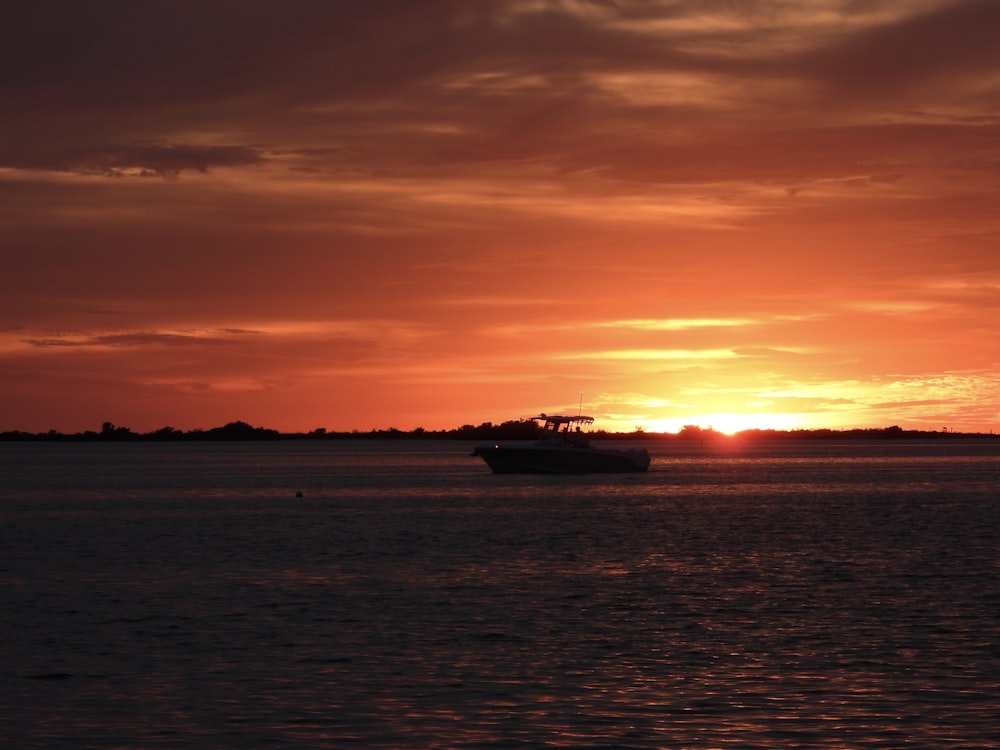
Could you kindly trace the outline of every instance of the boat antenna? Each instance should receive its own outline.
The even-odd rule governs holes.
[[[582,416],[582,407],[583,393],[581,390],[580,395],[578,411],[578,416]]]

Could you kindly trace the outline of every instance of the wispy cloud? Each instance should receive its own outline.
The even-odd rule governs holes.
[[[639,350],[616,350],[560,353],[551,358],[559,360],[633,360],[637,361],[660,360],[712,360],[732,358],[738,356],[734,351],[722,349],[712,350],[679,350],[641,349]]]

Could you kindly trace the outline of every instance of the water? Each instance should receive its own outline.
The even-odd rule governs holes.
[[[494,476],[462,443],[334,441],[248,444],[0,444],[0,732],[9,747],[263,747],[1000,748],[1000,506],[1000,442],[824,444],[712,452],[711,448],[652,446],[653,466],[648,474],[574,477]]]

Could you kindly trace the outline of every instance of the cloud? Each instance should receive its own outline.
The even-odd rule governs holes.
[[[175,333],[134,331],[136,332],[114,333],[62,335],[43,337],[27,337],[23,339],[24,343],[37,348],[124,348],[160,346],[179,347],[193,344],[215,346],[230,340],[235,331],[220,331],[213,335],[186,333]]]
[[[1000,6],[990,0],[915,4],[917,12],[889,23],[874,25],[867,29],[844,34],[829,46],[804,55],[798,60],[811,76],[828,84],[831,90],[837,90],[839,100],[880,98],[884,103],[904,97],[914,102],[927,102],[927,93],[939,96],[950,87],[958,96],[967,95],[972,87],[982,83],[984,70],[1000,71],[1000,49],[996,46],[994,30],[1000,25]]]
[[[207,146],[173,145],[169,146],[113,146],[82,149],[72,153],[52,153],[19,159],[10,159],[8,165],[20,169],[37,169],[54,170],[109,177],[137,176],[142,177],[155,176],[169,178],[176,177],[185,171],[195,171],[206,174],[211,168],[253,166],[261,163],[264,159],[254,149],[240,146]]]
[[[691,360],[696,361],[726,359],[737,356],[736,352],[724,349],[706,350],[650,349],[630,349],[628,350],[616,350],[581,352],[569,352],[556,355],[553,359],[564,360],[590,360],[599,361],[604,360],[665,361],[678,360],[682,361]]]
[[[95,174],[178,175],[181,171],[258,165],[270,153],[285,153],[290,168],[334,175],[455,178],[482,165],[526,170],[523,176],[557,182],[575,174],[599,174],[603,193],[635,183],[692,184],[737,179],[807,181],[830,177],[876,179],[890,171],[904,175],[927,141],[955,141],[954,132],[905,131],[912,123],[885,120],[864,92],[875,85],[884,97],[943,76],[982,81],[983,67],[1000,65],[989,33],[997,12],[993,3],[900,4],[890,23],[849,3],[828,3],[817,12],[753,2],[710,6],[710,13],[668,3],[491,3],[464,11],[444,2],[421,3],[419,10],[401,2],[284,4],[258,1],[192,6],[156,0],[114,15],[68,2],[57,15],[20,4],[12,12],[0,61],[12,74],[2,90],[8,103],[10,142],[0,145],[0,163],[21,168],[65,169]],[[825,29],[812,48],[792,51],[764,46],[734,58],[721,52],[773,33],[810,38],[803,30]],[[820,106],[827,112],[821,127],[812,115]]]

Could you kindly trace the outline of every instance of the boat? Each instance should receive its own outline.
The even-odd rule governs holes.
[[[528,444],[487,444],[477,446],[471,455],[481,457],[495,474],[531,473],[562,474],[615,473],[645,472],[650,464],[649,452],[642,448],[624,449],[608,449],[591,446],[589,440],[581,430],[581,426],[594,423],[594,418],[589,416],[549,415],[543,413],[530,419],[542,422],[542,435],[536,442]]]

